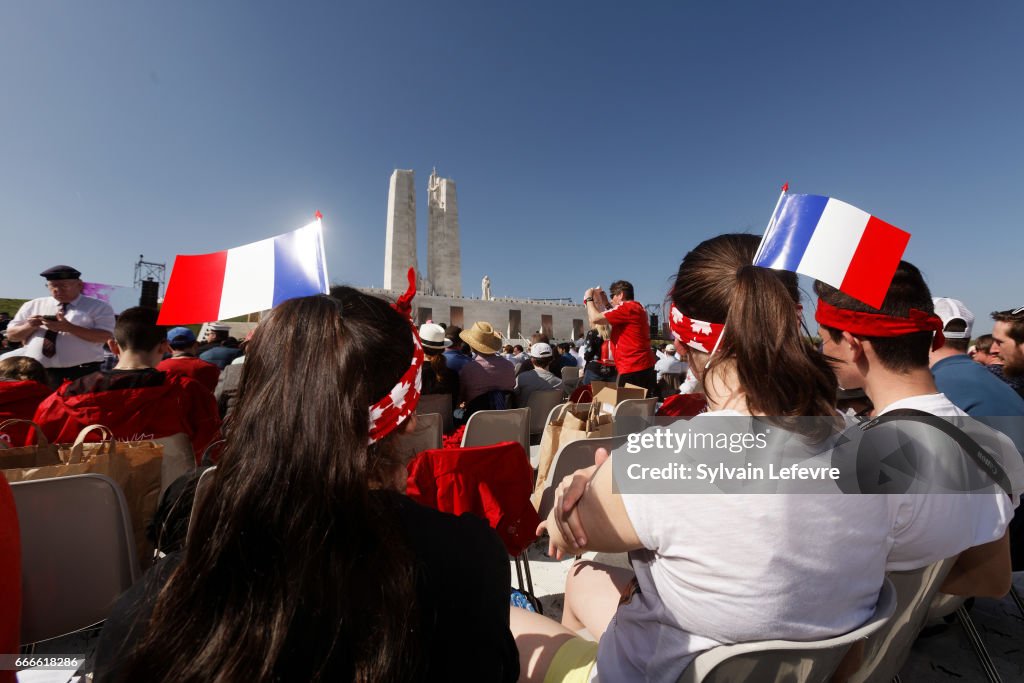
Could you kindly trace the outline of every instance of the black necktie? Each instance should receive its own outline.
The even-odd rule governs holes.
[[[56,354],[56,341],[58,336],[58,332],[54,330],[46,330],[44,337],[42,353],[45,357],[50,358]],[[65,315],[69,304],[65,303],[60,303],[60,314]]]

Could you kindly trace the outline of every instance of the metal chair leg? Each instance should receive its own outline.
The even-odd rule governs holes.
[[[1011,586],[1010,595],[1012,599],[1023,616],[1024,616],[1024,602],[1015,587]]]
[[[988,680],[992,683],[1001,683],[1002,680],[982,640],[981,636],[974,623],[967,609],[962,605],[956,612],[957,617],[964,630]]]

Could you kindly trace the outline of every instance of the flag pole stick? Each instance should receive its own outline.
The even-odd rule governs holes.
[[[774,226],[777,212],[783,198],[788,191],[788,180],[782,187],[777,203],[772,213],[764,234],[753,259],[754,262],[756,263],[762,252],[764,246]]]

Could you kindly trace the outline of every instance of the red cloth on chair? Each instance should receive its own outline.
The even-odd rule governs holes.
[[[468,512],[484,518],[498,534],[511,555],[519,555],[536,537],[535,531],[540,520],[530,500],[532,489],[532,469],[521,444],[512,440],[492,445],[467,448],[446,448],[423,451],[408,465],[407,495],[422,505],[458,515]]]
[[[659,417],[667,416],[678,417],[692,417],[697,415],[707,409],[706,397],[702,394],[675,394],[667,398],[662,404],[656,414]]]
[[[17,654],[20,650],[21,594],[21,563],[19,526],[13,497],[9,484],[0,472],[0,653]],[[0,670],[0,683],[15,683],[16,679],[15,672]]]

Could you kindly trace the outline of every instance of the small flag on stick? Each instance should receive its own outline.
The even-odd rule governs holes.
[[[321,219],[318,214],[316,220],[295,231],[227,250],[201,255],[177,255],[157,322],[162,325],[177,325],[221,320],[269,309],[288,299],[328,292],[329,286],[323,242]]]
[[[824,196],[801,194],[788,194],[784,190],[754,259],[754,265],[781,270],[793,271],[824,282],[875,308],[880,307],[910,238],[910,234],[842,201]]]

